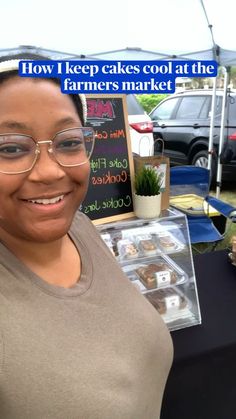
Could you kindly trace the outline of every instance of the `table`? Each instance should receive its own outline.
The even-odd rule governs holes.
[[[236,419],[236,268],[227,261],[227,251],[223,250],[194,256],[194,263],[202,317],[202,325],[192,327],[172,332],[175,355],[172,369],[168,379],[163,401],[161,419]]]

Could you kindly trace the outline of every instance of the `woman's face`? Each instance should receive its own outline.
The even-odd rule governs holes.
[[[31,171],[23,174],[0,174],[0,239],[6,241],[11,237],[37,242],[48,242],[58,239],[66,234],[71,224],[74,214],[86,195],[90,169],[89,162],[77,167],[71,168],[61,167],[48,153],[48,144],[40,144],[41,153],[35,165]],[[0,133],[17,133],[28,134],[38,141],[52,139],[56,133],[67,128],[80,127],[81,122],[75,107],[70,97],[60,92],[60,87],[51,81],[45,80],[14,77],[0,84]],[[64,196],[59,202],[44,204],[37,201],[60,197]]]

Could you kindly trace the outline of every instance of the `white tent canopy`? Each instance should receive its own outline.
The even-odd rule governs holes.
[[[220,66],[236,66],[236,50],[228,50],[220,48],[217,44],[211,48],[206,50],[189,52],[181,54],[182,55],[173,53],[165,54],[164,53],[146,50],[136,47],[128,47],[124,49],[117,50],[104,52],[100,52],[85,56],[85,58],[95,59],[102,60],[112,60],[116,61],[123,60],[171,60],[175,59],[180,60],[216,60]]]
[[[219,2],[212,0],[146,0],[137,8],[137,0],[129,0],[118,4],[116,0],[101,0],[97,2],[83,2],[79,4],[74,0],[67,0],[66,7],[70,17],[65,19],[65,12],[64,8],[57,8],[55,16],[55,2],[42,1],[42,7],[35,13],[34,5],[25,0],[15,2],[12,9],[11,1],[2,3],[1,12],[2,20],[0,29],[1,39],[0,49],[17,45],[35,45],[42,46],[46,53],[50,51],[66,51],[66,56],[94,55],[102,51],[108,51],[122,49],[126,47],[138,46],[144,51],[153,51],[161,55],[171,55],[183,56],[190,52],[210,50],[213,44],[219,45],[222,49],[235,50],[234,17],[236,13],[236,0],[226,0]],[[52,26],[52,16],[56,17]],[[212,37],[212,32],[214,36],[214,43]]]
[[[175,59],[182,60],[216,60],[219,65],[227,67],[228,66],[236,66],[236,50],[221,49],[218,45],[206,50],[187,52],[182,54],[170,53],[165,53],[147,50],[137,47],[129,47],[122,49],[111,51],[94,53],[94,54],[77,54],[47,49],[29,45],[12,48],[0,49],[0,61],[7,59],[8,56],[24,56],[28,54],[40,55],[46,58],[56,60],[64,59],[75,60],[85,59],[86,60],[116,60],[114,61],[123,60],[171,60]]]

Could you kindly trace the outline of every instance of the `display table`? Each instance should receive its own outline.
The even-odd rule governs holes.
[[[202,319],[202,325],[172,332],[175,354],[172,369],[168,379],[163,401],[161,419],[232,419],[236,417],[236,268],[227,261],[227,251],[217,251],[193,257],[194,262]]]

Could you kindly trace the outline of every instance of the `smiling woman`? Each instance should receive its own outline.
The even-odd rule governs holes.
[[[26,250],[20,258],[28,258],[28,246],[32,248],[33,244],[29,242],[29,237],[33,242],[46,241],[63,237],[65,242],[68,240],[66,234],[74,216],[76,210],[83,200],[87,190],[89,170],[89,163],[85,152],[81,153],[81,147],[74,152],[66,152],[64,146],[62,151],[61,144],[69,143],[76,135],[76,140],[85,145],[82,125],[79,116],[73,103],[69,96],[61,94],[59,86],[51,81],[20,78],[16,76],[0,84],[0,123],[1,133],[0,164],[0,182],[3,186],[0,191],[1,200],[4,204],[0,208],[0,237],[9,245],[18,253],[19,241],[26,240],[26,245],[19,248]],[[51,199],[60,196],[64,197],[55,204],[42,205],[38,203],[37,199]],[[79,171],[76,166],[81,166]]]
[[[57,80],[20,78],[17,74],[18,62],[13,61],[0,65],[0,309],[0,417],[6,419],[65,419],[89,418],[106,419],[158,419],[164,388],[172,360],[172,345],[169,333],[159,314],[129,281],[119,267],[113,256],[88,218],[77,210],[84,199],[87,190],[90,172],[89,159],[92,153],[94,138],[93,129],[84,127],[86,116],[86,103],[83,95],[73,96],[62,94]]]

